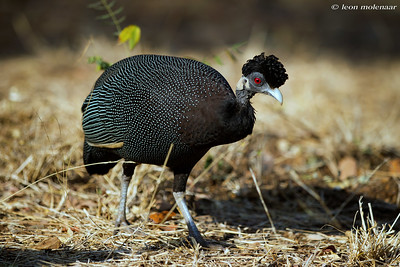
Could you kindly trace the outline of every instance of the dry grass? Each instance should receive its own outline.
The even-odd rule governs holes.
[[[389,226],[386,224],[382,225],[378,225],[374,219],[373,211],[370,204],[368,204],[369,212],[367,218],[364,214],[361,199],[360,200],[360,215],[362,223],[362,227],[357,227],[348,234],[351,254],[349,252],[349,261],[354,264],[365,265],[374,265],[378,264],[393,265],[398,265],[400,261],[400,232],[393,231],[393,227],[399,218],[400,213],[393,222],[393,225],[386,229]]]
[[[348,264],[369,266],[382,263],[400,264],[395,244],[399,244],[398,225],[394,225],[388,230],[380,225],[394,222],[399,212],[399,170],[396,164],[399,157],[400,107],[400,61],[359,64],[326,55],[318,57],[280,55],[289,73],[289,81],[282,89],[285,99],[282,108],[270,98],[259,96],[254,100],[257,111],[257,122],[253,135],[237,143],[212,149],[197,165],[188,184],[188,198],[200,230],[207,238],[231,245],[220,251],[210,251],[191,246],[185,239],[187,233],[185,224],[179,215],[161,225],[148,222],[148,210],[155,187],[160,187],[151,211],[169,210],[173,207],[171,174],[166,172],[159,186],[157,182],[163,168],[144,165],[139,167],[129,188],[128,217],[137,231],[132,235],[121,233],[113,237],[113,222],[119,199],[119,166],[106,175],[89,177],[82,166],[81,152],[82,134],[80,123],[80,105],[99,74],[76,53],[66,50],[45,51],[41,55],[4,60],[0,66],[0,182],[3,189],[0,194],[0,265],[116,265],[192,265],[209,266],[268,265],[341,266]],[[239,76],[242,62],[261,50],[250,45],[238,61],[218,67],[233,86]],[[124,57],[125,51],[102,42],[95,42],[87,53],[104,55],[111,60]],[[362,216],[353,222],[359,206],[357,200],[361,194],[372,204],[374,215],[367,227]],[[391,247],[392,254],[383,254],[386,260],[369,254],[380,233]],[[275,235],[260,199],[264,199],[276,230]],[[259,193],[252,179],[257,178]],[[344,158],[355,165],[345,165]],[[350,175],[338,175],[339,170]]]

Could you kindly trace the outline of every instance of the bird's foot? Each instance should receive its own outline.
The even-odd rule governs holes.
[[[115,229],[113,233],[115,235],[121,230],[125,231],[129,233],[133,233],[133,229],[130,227],[130,223],[125,219],[127,218],[122,218],[124,219],[117,219],[115,223]]]
[[[200,247],[207,248],[208,248],[210,244],[208,243],[210,242],[205,241],[201,235],[194,236],[190,235],[189,234],[188,239],[193,246],[201,245],[200,246]]]
[[[200,238],[202,239],[197,241],[195,237],[189,236],[188,238],[191,244],[195,246],[197,246],[197,243],[202,249],[211,250],[224,250],[228,248],[235,247],[235,245],[223,242],[219,242],[214,240],[210,240],[206,241],[202,238]]]
[[[217,243],[213,243],[209,242],[207,247],[205,247],[205,249],[210,250],[224,250],[226,247],[224,245]]]

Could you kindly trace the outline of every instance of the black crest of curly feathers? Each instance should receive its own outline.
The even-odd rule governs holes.
[[[288,79],[288,75],[286,74],[286,70],[281,62],[279,62],[277,57],[273,55],[268,55],[270,56],[265,57],[264,53],[260,53],[262,54],[256,56],[252,59],[248,60],[242,67],[242,75],[247,76],[253,72],[259,72],[263,74],[266,80],[270,87],[275,88],[279,87],[284,84],[287,79]]]

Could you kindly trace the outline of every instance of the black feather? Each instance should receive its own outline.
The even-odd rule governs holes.
[[[276,88],[282,86],[288,78],[288,75],[286,74],[286,70],[281,62],[279,62],[276,56],[272,55],[265,57],[264,53],[260,53],[262,54],[256,56],[252,59],[248,60],[242,67],[242,75],[247,76],[253,72],[258,72],[263,74],[267,82],[272,88]]]
[[[113,168],[117,163],[104,163],[102,162],[116,161],[122,158],[111,151],[113,150],[103,148],[99,148],[91,146],[85,140],[83,148],[83,159],[86,169],[89,174],[107,174],[111,168]]]

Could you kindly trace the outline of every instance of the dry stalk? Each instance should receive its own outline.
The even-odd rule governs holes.
[[[173,148],[173,144],[171,144],[164,162],[162,170],[157,180],[156,186],[151,197],[148,207],[146,209],[147,214],[149,214],[151,208],[154,203],[155,199],[155,196],[158,190],[158,188],[161,183],[163,179],[163,175],[165,171],[167,163]],[[170,212],[171,214],[171,211]],[[148,218],[148,215],[147,216]]]
[[[368,203],[368,208],[369,214],[365,217],[362,207],[362,196],[359,200],[359,209],[361,220],[361,227],[353,227],[353,228],[348,236],[350,249],[349,252],[349,259],[352,264],[372,266],[383,264],[387,264],[392,266],[400,264],[400,232],[395,233],[393,228],[400,216],[400,214],[398,215],[392,225],[388,229],[386,224],[379,226],[374,219],[371,203]]]
[[[114,161],[100,162],[91,164],[83,165],[72,167],[58,171],[55,172],[39,179],[29,184],[23,188],[8,196],[0,200],[0,203],[4,202],[16,195],[19,194],[27,189],[32,187],[40,182],[41,182],[47,179],[67,172],[73,170],[79,169],[84,167],[88,165],[95,165],[109,163],[115,163],[119,161],[118,159],[118,161]]]
[[[250,170],[255,186],[259,196],[261,202],[263,206],[265,212],[271,225],[272,230],[275,235],[277,234],[276,229],[272,220],[271,216],[263,198],[261,191],[258,185],[257,180],[254,173],[252,169],[250,167],[249,171]]]
[[[290,178],[306,191],[309,194],[315,199],[316,199],[324,210],[327,215],[329,216],[331,221],[334,226],[338,228],[342,228],[341,224],[340,223],[335,217],[329,208],[326,204],[321,198],[313,189],[302,182],[299,176],[294,170],[290,170],[289,175],[290,173]]]

